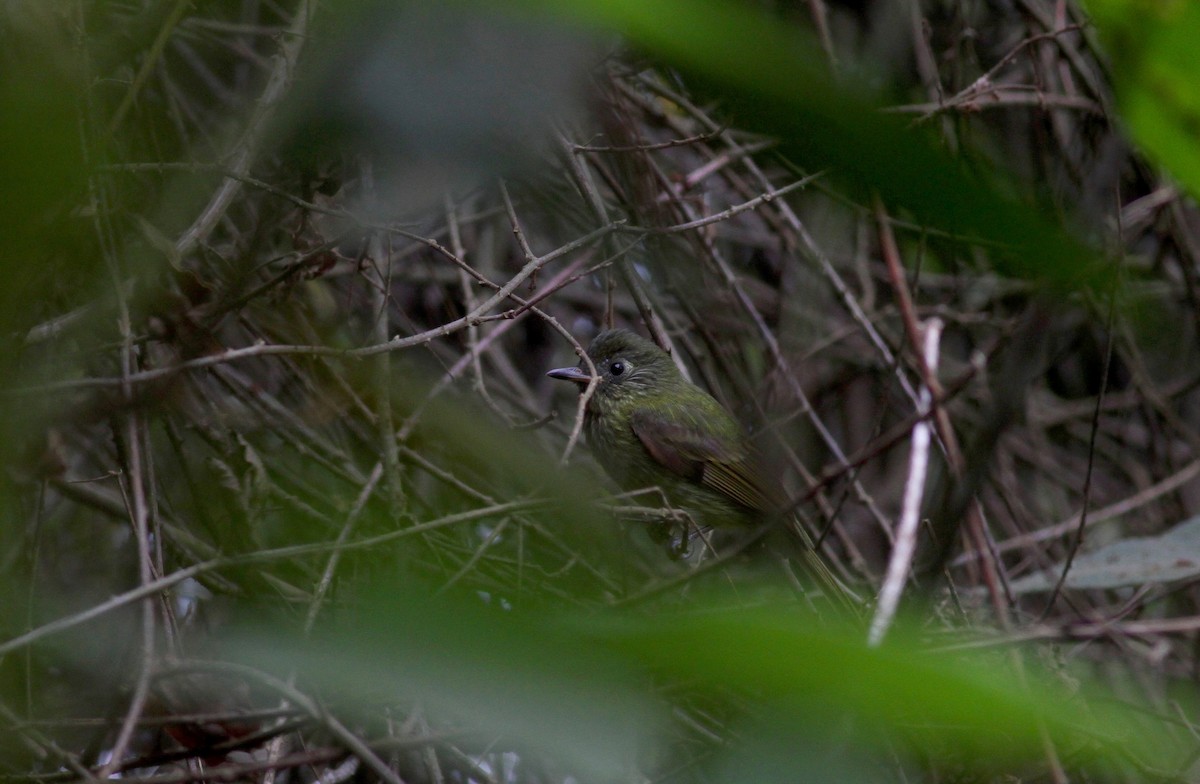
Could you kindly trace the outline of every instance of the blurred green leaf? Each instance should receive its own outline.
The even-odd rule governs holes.
[[[338,702],[364,708],[390,702],[417,700],[434,715],[452,718],[473,732],[499,737],[552,756],[587,775],[602,778],[624,777],[633,768],[638,750],[661,733],[665,718],[664,706],[650,696],[646,679],[619,656],[542,619],[503,609],[499,600],[486,607],[481,600],[421,595],[416,586],[384,583],[366,591],[356,613],[358,624],[319,627],[312,640],[288,639],[280,630],[258,625],[234,637],[230,652],[263,667],[283,674],[294,668],[306,681],[330,692]]]
[[[866,721],[861,727],[883,727],[940,743],[982,759],[1035,759],[1043,752],[1042,727],[1057,741],[1077,742],[1088,737],[1114,756],[1134,750],[1145,741],[1128,721],[1099,716],[1081,699],[1069,701],[1065,686],[1039,682],[1026,689],[1001,654],[972,655],[937,653],[905,637],[901,628],[882,649],[867,648],[859,629],[830,627],[803,613],[766,609],[738,609],[656,621],[651,624],[628,624],[612,629],[611,643],[646,663],[727,687],[743,689],[776,706],[790,706],[795,716],[833,717],[848,712]],[[861,737],[864,743],[875,744],[885,738]]]
[[[1139,146],[1195,197],[1200,196],[1200,92],[1195,77],[1200,71],[1200,49],[1196,45],[1196,35],[1200,28],[1200,4],[1186,0],[1088,0],[1087,4],[1111,59],[1111,71],[1121,115]]]
[[[719,608],[701,614],[636,617],[626,614],[577,616],[520,613],[472,598],[424,597],[411,586],[384,583],[373,586],[353,625],[339,624],[318,629],[312,642],[280,640],[275,630],[259,627],[238,636],[230,651],[281,673],[295,667],[308,682],[366,707],[382,700],[417,700],[474,728],[549,751],[589,772],[615,775],[631,763],[639,743],[652,748],[660,739],[669,701],[647,687],[657,679],[720,701],[738,693],[752,716],[769,717],[772,731],[792,741],[778,745],[781,755],[803,740],[825,736],[832,726],[843,727],[850,744],[881,751],[900,739],[924,749],[954,749],[968,764],[1039,759],[1047,737],[1066,748],[1089,747],[1091,757],[1108,762],[1155,747],[1153,731],[1143,731],[1132,712],[1101,710],[1081,693],[1030,674],[1027,689],[1004,654],[935,653],[903,637],[903,629],[882,649],[868,649],[859,629],[832,627],[805,613],[775,608]],[[763,766],[789,765],[784,757]]]
[[[5,284],[0,290],[0,332],[27,327],[45,304],[45,297],[56,281],[55,272],[78,283],[87,279],[97,259],[68,254],[57,258],[54,252],[65,244],[68,199],[82,194],[87,172],[80,144],[78,111],[82,97],[80,64],[53,7],[25,7],[19,1],[0,11],[0,137],[0,181],[5,200],[0,213],[0,258],[4,262]],[[5,341],[5,352],[13,347],[12,341]]]

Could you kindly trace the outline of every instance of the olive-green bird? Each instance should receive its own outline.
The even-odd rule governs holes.
[[[684,378],[667,353],[629,330],[613,329],[599,333],[586,351],[601,378],[586,407],[584,425],[587,439],[600,465],[625,490],[658,486],[672,503],[685,510],[699,523],[711,527],[752,526],[782,513],[787,502],[780,488],[771,484],[733,417],[713,397]],[[800,544],[804,565],[831,599],[854,608],[854,598],[824,564],[805,529],[789,515],[786,523]],[[582,362],[579,366],[550,370],[547,376],[576,383],[583,390],[592,378]]]

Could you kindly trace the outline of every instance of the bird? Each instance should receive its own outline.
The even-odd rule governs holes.
[[[857,597],[835,577],[822,559],[806,529],[788,511],[788,499],[777,483],[768,482],[768,473],[733,416],[714,397],[685,378],[668,353],[629,329],[608,329],[596,335],[586,352],[599,377],[584,413],[584,433],[597,462],[622,490],[658,487],[672,505],[685,510],[692,519],[707,528],[752,527],[779,519],[793,535],[805,568],[830,598],[845,607],[855,607]],[[594,380],[582,359],[579,365],[548,370],[547,376],[579,385],[581,392]]]

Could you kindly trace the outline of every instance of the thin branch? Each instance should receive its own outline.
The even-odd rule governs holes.
[[[892,553],[868,636],[868,646],[875,647],[880,645],[895,616],[904,584],[908,578],[916,548],[922,502],[928,467],[931,430],[928,420],[921,418],[913,428],[908,475],[906,479],[900,515],[896,528]],[[942,322],[934,317],[923,325],[922,359],[931,376],[937,370]],[[923,416],[931,411],[933,404],[933,392],[927,387],[921,390],[919,400],[919,413]]]
[[[266,549],[244,554],[213,559],[180,569],[99,603],[79,612],[61,618],[0,643],[0,656],[19,650],[47,637],[57,634],[149,597],[155,596],[185,581],[206,573],[228,568],[288,560],[308,555],[373,548],[404,538],[437,529],[499,515],[535,509],[547,505],[547,501],[532,500],[503,503],[445,516],[397,530],[363,539],[343,542],[325,542]]]

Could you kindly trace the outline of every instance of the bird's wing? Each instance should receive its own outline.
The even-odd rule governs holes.
[[[754,463],[740,444],[730,444],[728,440],[699,433],[698,428],[672,421],[652,412],[643,410],[635,413],[631,419],[632,430],[654,460],[677,475],[720,492],[735,502],[753,510],[766,511],[775,507],[764,492]]]
[[[771,513],[781,511],[786,501],[765,491],[759,477],[764,476],[753,453],[745,449],[740,443],[710,435],[700,435],[697,427],[670,421],[644,409],[631,417],[632,430],[654,460],[675,474],[719,492],[749,509]],[[852,617],[857,614],[860,600],[836,578],[815,549],[814,542],[798,520],[791,519],[788,526],[801,544],[803,562],[828,596],[842,604]]]

